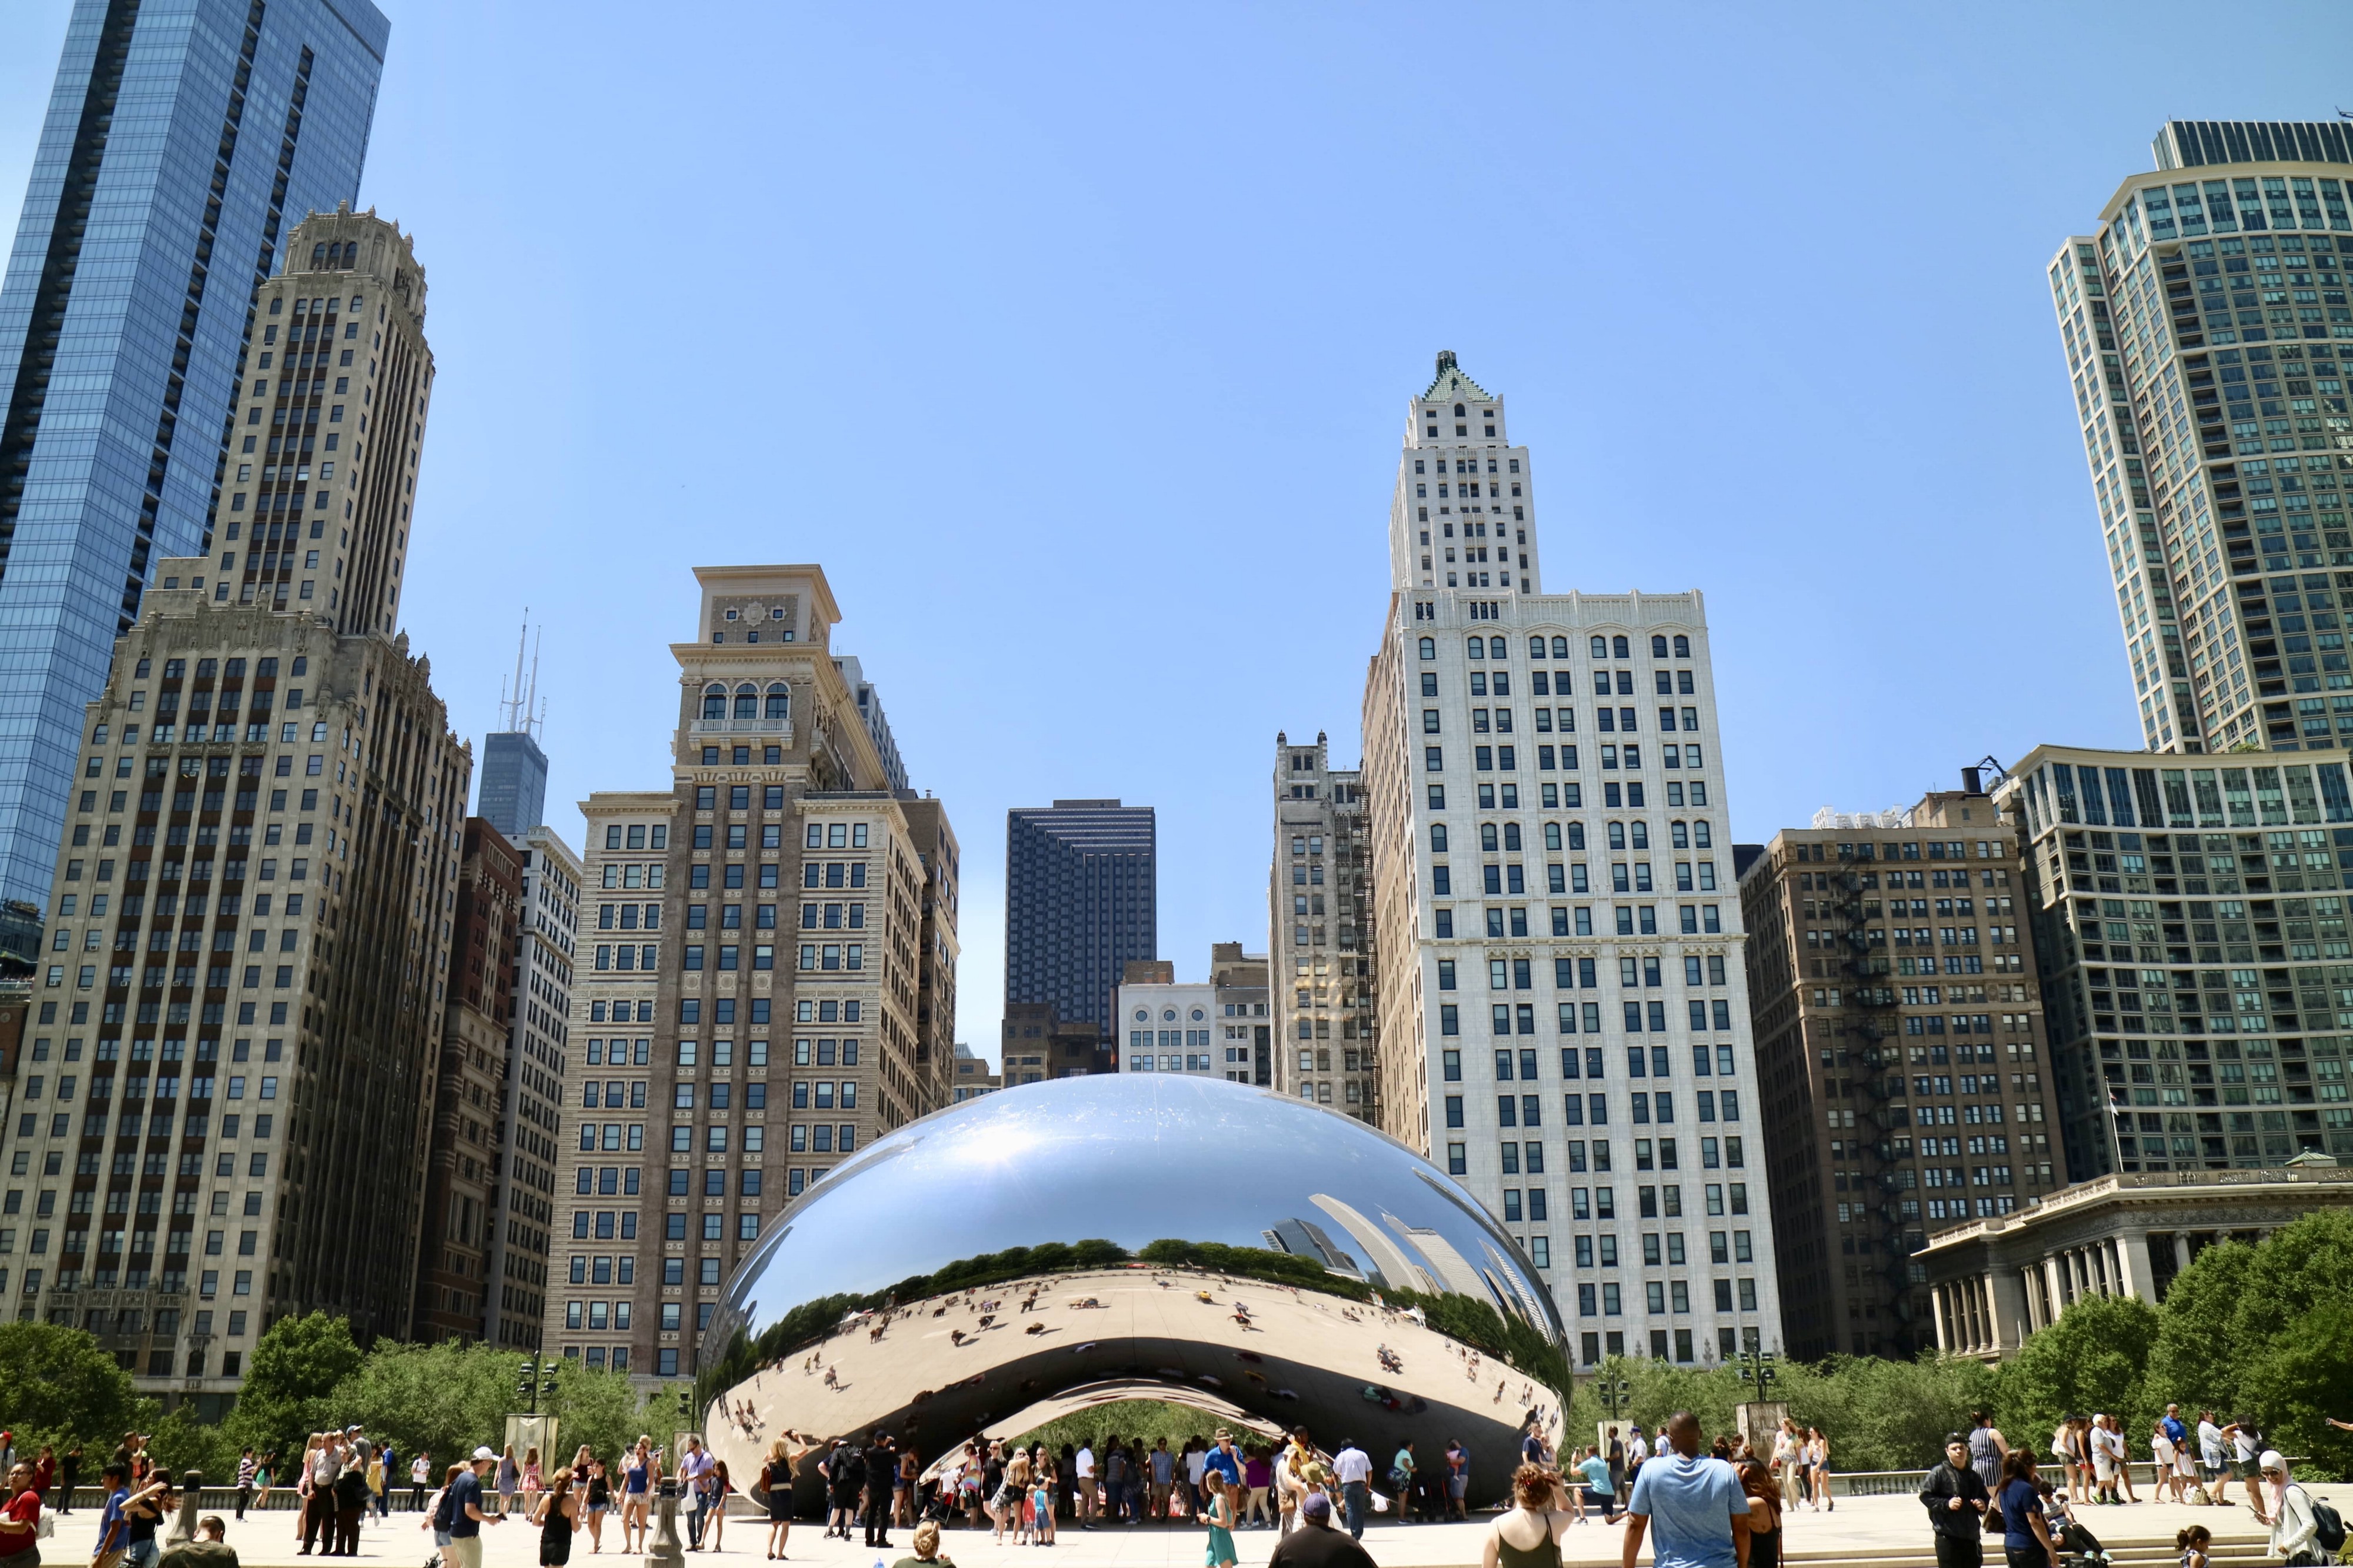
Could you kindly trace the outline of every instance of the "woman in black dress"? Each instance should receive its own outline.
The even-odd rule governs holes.
[[[542,1525],[539,1562],[544,1568],[560,1568],[568,1563],[573,1538],[579,1522],[580,1495],[573,1486],[573,1470],[566,1466],[551,1479],[533,1520]]]
[[[592,1540],[592,1553],[601,1553],[601,1529],[604,1519],[609,1510],[611,1500],[610,1484],[603,1460],[592,1457],[586,1464],[586,1522]]]

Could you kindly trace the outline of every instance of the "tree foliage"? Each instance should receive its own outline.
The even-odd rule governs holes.
[[[2069,1415],[2113,1413],[2126,1418],[2126,1434],[2137,1437],[2151,1423],[2140,1421],[2144,1376],[2159,1325],[2159,1309],[2137,1297],[2082,1296],[2053,1324],[2028,1337],[2018,1354],[2000,1369],[1994,1414],[2010,1442],[2046,1453],[2052,1432]]]
[[[142,1405],[130,1376],[88,1331],[45,1323],[16,1322],[0,1324],[0,1410],[16,1432],[18,1447],[51,1442],[61,1448],[75,1438],[110,1449],[121,1434],[136,1426]]]

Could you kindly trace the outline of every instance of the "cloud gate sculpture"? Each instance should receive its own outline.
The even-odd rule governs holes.
[[[884,1428],[913,1446],[926,1467],[972,1435],[1016,1436],[1056,1415],[1118,1397],[1164,1397],[1270,1431],[1304,1426],[1320,1448],[1351,1436],[1384,1458],[1405,1437],[1420,1439],[1424,1455],[1461,1437],[1480,1456],[1473,1489],[1502,1495],[1520,1432],[1533,1416],[1557,1447],[1568,1369],[1561,1325],[1542,1279],[1484,1208],[1432,1164],[1358,1121],[1262,1089],[1196,1078],[1115,1075],[1061,1080],[979,1098],[906,1126],[848,1160],[788,1209],[737,1271],[702,1345],[697,1393],[712,1447],[737,1476],[755,1475],[769,1442],[787,1429],[821,1439]],[[814,1452],[802,1465],[799,1506],[818,1507]]]

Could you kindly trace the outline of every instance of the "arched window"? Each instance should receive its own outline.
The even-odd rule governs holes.
[[[1701,848],[1712,848],[1712,836],[1709,823],[1704,818],[1693,822],[1694,847]]]
[[[1679,634],[1673,637],[1673,657],[1677,658],[1687,658],[1691,657],[1689,637]]]
[[[1630,641],[1626,636],[1617,636],[1612,638],[1614,657],[1619,659],[1630,658]]]
[[[1529,639],[1529,656],[1535,659],[1542,659],[1545,656],[1546,647],[1545,638],[1540,636],[1531,636]]]
[[[1568,828],[1568,845],[1571,849],[1581,850],[1586,849],[1585,828],[1581,823],[1571,822]]]
[[[1552,657],[1557,659],[1567,659],[1569,656],[1568,639],[1565,637],[1556,636],[1552,638]]]
[[[1672,847],[1677,848],[1686,848],[1690,847],[1687,823],[1679,820],[1670,823]]]
[[[735,695],[733,717],[740,720],[755,719],[758,715],[758,695],[755,688],[748,682],[738,686]]]
[[[1435,657],[1434,638],[1424,637],[1419,639],[1419,658],[1424,660],[1433,660]]]
[[[1474,636],[1468,638],[1468,652],[1470,659],[1482,660],[1485,658],[1485,644],[1483,637]]]
[[[1608,643],[1604,637],[1597,635],[1590,638],[1590,655],[1595,659],[1599,660],[1608,658]]]
[[[704,689],[702,707],[702,717],[706,720],[717,720],[725,718],[727,710],[725,689],[720,684],[712,684]]]
[[[778,721],[789,719],[790,688],[784,682],[774,682],[767,688],[765,718]]]
[[[1668,650],[1667,639],[1664,636],[1655,635],[1651,638],[1651,657],[1655,658],[1667,658]]]
[[[312,258],[312,269],[323,268],[327,247],[324,241],[314,245]]]
[[[1454,405],[1453,412],[1455,417],[1460,418],[1466,416],[1466,410],[1464,405],[1459,403]]]

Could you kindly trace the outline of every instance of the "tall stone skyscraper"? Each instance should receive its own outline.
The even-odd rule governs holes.
[[[2094,230],[2068,238],[2048,268],[2147,746],[2160,751],[2221,752],[2252,742],[2282,751],[2353,742],[2353,674],[2339,623],[2353,586],[2353,538],[2343,500],[2353,484],[2353,418],[2345,388],[2353,363],[2353,307],[2347,297],[2353,238],[2346,186],[2353,178],[2353,124],[2175,121],[2157,135],[2154,171],[2127,178],[2102,209]]]
[[[32,1208],[12,1288],[21,1310],[91,1328],[154,1392],[214,1413],[236,1392],[256,1337],[277,1316],[320,1310],[349,1317],[359,1338],[410,1335],[427,1225],[424,1204],[472,755],[449,730],[428,668],[383,616],[399,580],[430,360],[418,331],[424,284],[405,237],[372,215],[313,214],[292,232],[288,264],[257,293],[251,383],[238,386],[208,554],[166,558],[114,652],[103,689],[84,710],[26,1056],[38,1076],[19,1095],[5,1152]],[[494,1150],[494,1112],[452,1109],[456,1154],[480,1162]],[[459,1279],[479,1298],[494,1268],[478,1246]],[[494,1055],[505,1037],[491,1026],[471,1037]],[[476,1089],[501,1081],[496,1062],[473,1076]],[[540,1167],[542,1217],[554,1162]]]
[[[698,567],[702,600],[692,638],[671,645],[681,690],[669,786],[594,794],[583,805],[588,830],[562,1101],[567,1107],[543,1348],[594,1366],[664,1379],[688,1373],[731,1270],[793,1198],[877,1137],[950,1102],[959,853],[942,803],[892,787],[885,762],[830,645],[840,614],[819,566]]]
[[[1294,743],[1279,731],[1274,777],[1275,839],[1271,884],[1271,1084],[1279,1092],[1336,1106],[1358,1120],[1378,1123],[1370,889],[1371,854],[1362,773],[1332,767],[1327,737]]]
[[[228,422],[263,331],[253,297],[282,263],[281,235],[305,214],[355,201],[389,24],[368,0],[77,0],[0,299],[0,897],[47,905],[85,706],[104,686],[115,638],[132,624],[157,561],[210,551]]]
[[[1050,808],[1017,808],[1008,813],[1005,1005],[1051,1005],[1063,1022],[1083,1022],[1108,1032],[1118,984],[1127,963],[1156,956],[1156,819],[1153,807],[1127,807],[1114,798],[1056,800]]]
[[[1703,603],[1699,594],[1540,595],[1527,449],[1509,445],[1501,403],[1462,374],[1450,353],[1409,413],[1390,528],[1395,591],[1365,696],[1363,776],[1373,860],[1380,1125],[1464,1181],[1520,1241],[1552,1288],[1582,1366],[1618,1352],[1699,1364],[1782,1343],[1736,892]]]

